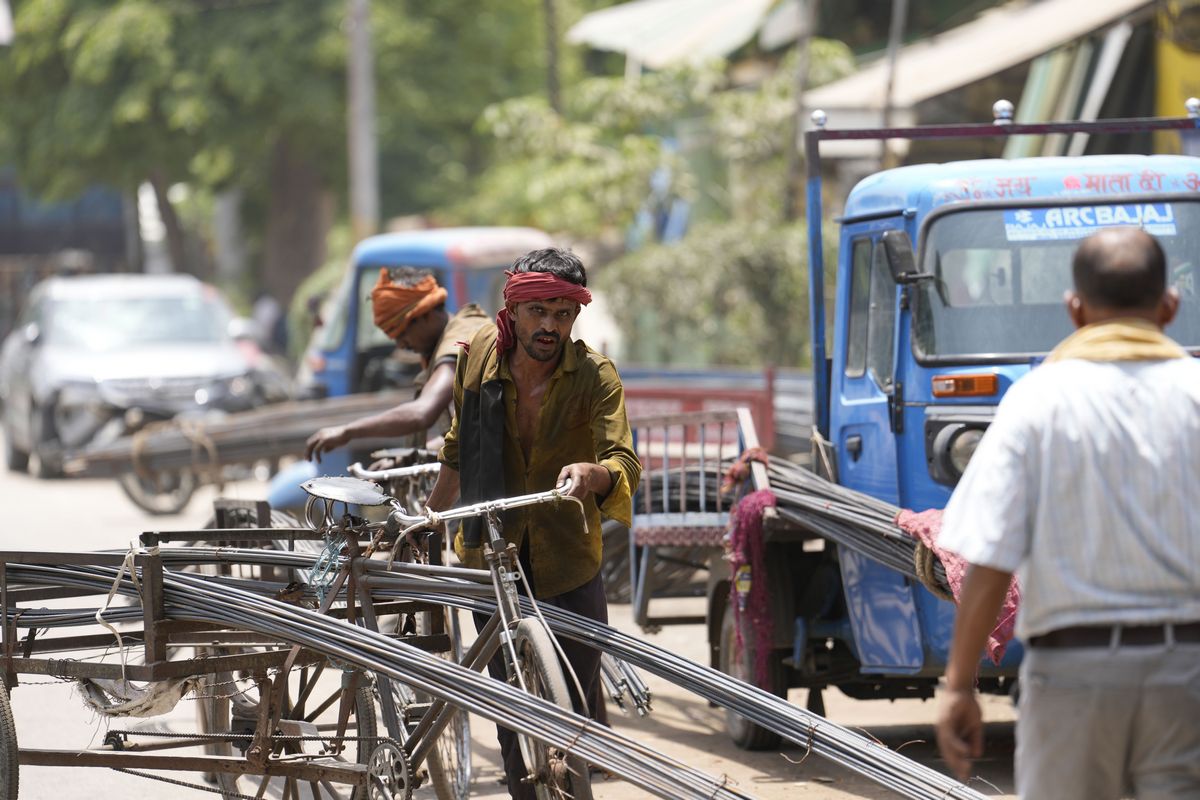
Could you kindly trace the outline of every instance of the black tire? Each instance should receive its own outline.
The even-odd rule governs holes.
[[[562,708],[572,710],[570,694],[563,671],[548,633],[538,619],[524,619],[518,622],[514,637],[521,675],[529,692]],[[517,735],[527,770],[536,777],[534,785],[538,800],[560,800],[565,797],[574,800],[593,800],[588,764],[578,757],[564,753],[561,749],[549,746],[529,737]]]
[[[195,474],[187,470],[158,471],[153,476],[143,477],[135,473],[122,473],[116,480],[125,494],[134,504],[149,514],[157,516],[178,514],[186,508],[199,484]]]
[[[720,637],[719,662],[720,671],[737,679],[752,685],[758,685],[755,674],[756,644],[753,630],[743,630],[743,646],[740,653],[737,648],[734,609],[731,603],[726,603],[723,614]],[[781,743],[780,735],[756,725],[740,714],[726,708],[725,726],[730,738],[739,748],[747,750],[769,750],[778,749]],[[787,692],[786,669],[779,654],[772,652],[768,658],[767,685],[758,687],[781,697],[786,697]]]
[[[343,692],[341,669],[321,664],[293,669],[289,676],[287,696],[279,725],[286,731],[290,728],[312,731],[312,725],[322,734],[334,735],[340,703],[339,693]],[[259,707],[259,692],[254,682],[245,676],[231,673],[204,676],[198,695],[200,728],[205,733],[253,734]],[[327,757],[330,762],[367,764],[378,736],[373,690],[365,681],[356,688],[341,753]],[[218,789],[227,800],[244,795],[254,796],[261,789],[263,780],[268,781],[265,797],[313,798],[312,789],[308,784],[292,778],[255,776],[220,773],[215,776]],[[343,784],[322,783],[322,800],[366,800],[368,787]],[[277,742],[274,755],[314,754],[327,747],[331,739],[321,741]],[[244,738],[207,745],[208,754],[226,757],[241,756],[251,740]],[[292,705],[310,682],[316,683],[302,707]],[[319,709],[327,703],[329,707],[322,712],[310,714],[309,709]]]
[[[62,475],[62,464],[61,447],[54,435],[52,407],[42,408],[34,406],[31,411],[31,449],[27,464],[30,474],[37,478],[44,479],[59,477]]]
[[[29,458],[29,453],[20,449],[15,443],[11,427],[6,424],[4,427],[4,442],[5,464],[7,469],[12,472],[23,472],[27,470]]]
[[[603,553],[601,569],[607,601],[611,603],[626,604],[631,602],[629,554],[629,528],[615,520],[605,520],[602,524]],[[698,568],[691,564],[703,564],[707,559],[708,555],[704,548],[681,547],[677,548],[660,548],[658,553],[671,558],[656,558],[652,564],[654,591],[656,595],[671,596],[683,594],[697,579]]]
[[[470,795],[472,777],[470,724],[468,714],[461,710],[456,710],[426,760],[430,781],[439,800],[466,800]],[[463,652],[461,632],[457,610],[449,607],[444,609],[446,617],[445,629],[450,640],[451,648],[449,652],[439,654],[458,663],[462,662]],[[428,613],[420,613],[418,617],[418,633],[430,634],[432,626]],[[418,691],[415,698],[421,702],[430,702],[432,698]]]
[[[0,685],[0,800],[17,800],[19,785],[19,752],[14,719],[7,687]]]

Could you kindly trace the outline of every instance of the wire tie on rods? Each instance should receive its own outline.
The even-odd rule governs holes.
[[[731,782],[736,786],[736,781],[731,781],[727,773],[722,773],[720,781],[713,789],[712,793],[709,796],[709,800],[714,800],[719,795],[721,791],[727,788]]]

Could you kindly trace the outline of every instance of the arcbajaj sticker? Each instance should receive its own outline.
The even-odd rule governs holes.
[[[1005,232],[1007,241],[1029,241],[1070,240],[1084,238],[1101,228],[1115,226],[1139,226],[1155,236],[1176,236],[1176,222],[1172,205],[1168,203],[1139,204],[1097,205],[1006,210],[1004,214]]]

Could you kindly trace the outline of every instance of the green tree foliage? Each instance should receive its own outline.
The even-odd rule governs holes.
[[[598,287],[608,294],[612,311],[626,335],[626,359],[645,364],[723,364],[799,366],[808,361],[807,242],[804,225],[782,222],[786,151],[794,130],[794,55],[787,55],[768,78],[754,88],[728,88],[724,63],[650,73],[633,82],[620,78],[591,78],[568,90],[563,115],[555,114],[540,97],[517,98],[488,108],[479,125],[495,139],[496,157],[469,200],[452,209],[457,218],[532,225],[588,239],[607,231],[625,231],[647,203],[653,174],[659,194],[693,203],[693,226],[682,241],[639,248],[596,271]],[[849,49],[834,41],[814,41],[808,83],[816,86],[853,70]]]
[[[798,224],[783,226],[764,223],[726,222],[704,224],[691,231],[682,241],[667,245],[652,245],[622,257],[599,271],[596,286],[607,294],[608,305],[626,337],[625,359],[641,364],[696,366],[712,364],[798,367],[809,363],[807,240],[805,226]],[[834,230],[825,235],[827,274],[832,277]]]
[[[689,197],[697,188],[685,161],[664,148],[662,138],[680,118],[706,115],[708,103],[723,79],[719,64],[704,68],[675,70],[651,74],[634,83],[607,77],[586,79],[566,90],[563,115],[556,114],[542,96],[526,96],[490,106],[483,114],[478,127],[494,140],[494,157],[467,199],[449,210],[456,220],[485,219],[498,224],[523,224],[585,236],[628,224],[645,199],[651,173],[662,166],[670,167],[675,195]]]
[[[189,269],[181,222],[167,196],[168,186],[182,182],[213,188],[236,185],[246,188],[251,225],[267,239],[257,260],[266,265],[266,285],[285,298],[294,284],[288,269],[304,273],[325,232],[318,229],[305,238],[270,231],[318,227],[322,193],[343,174],[342,159],[328,157],[343,150],[345,37],[339,28],[344,6],[337,0],[307,3],[302,14],[294,4],[257,0],[24,0],[15,4],[16,42],[0,55],[0,94],[5,110],[3,123],[22,182],[44,197],[63,197],[98,182],[130,190],[146,181],[154,186],[176,268]]]

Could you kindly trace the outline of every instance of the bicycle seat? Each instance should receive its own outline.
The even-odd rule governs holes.
[[[373,482],[352,477],[336,476],[322,476],[304,482],[301,487],[308,495],[327,500],[336,501],[365,506],[376,506],[389,505],[392,501],[392,497],[383,491]]]

